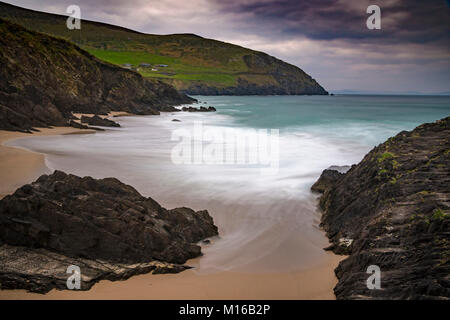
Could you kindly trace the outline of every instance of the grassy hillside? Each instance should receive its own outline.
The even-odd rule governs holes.
[[[300,69],[263,53],[219,41],[204,38],[191,34],[157,35],[145,34],[112,25],[82,20],[81,30],[70,30],[65,27],[67,17],[24,9],[0,2],[0,17],[22,25],[30,29],[70,40],[100,59],[118,65],[130,64],[132,68],[145,77],[158,78],[174,85],[179,89],[192,94],[326,94],[325,90],[313,79]],[[150,64],[150,67],[141,66],[142,63]],[[154,66],[163,63],[168,67]]]

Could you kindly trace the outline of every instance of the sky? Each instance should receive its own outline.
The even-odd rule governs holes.
[[[6,0],[5,2],[28,8],[52,13],[65,14],[68,6],[74,4],[80,6],[82,19],[104,22],[151,34],[192,33],[202,36],[232,43],[267,53],[299,67],[312,76],[328,91],[352,90],[363,92],[394,93],[433,93],[450,92],[450,0],[255,0],[58,0]],[[381,12],[381,29],[368,30],[366,22],[370,15],[366,12],[368,5],[379,5]]]

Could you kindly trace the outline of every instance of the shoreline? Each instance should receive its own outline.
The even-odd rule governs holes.
[[[156,275],[150,274],[137,275],[123,281],[116,281],[102,280],[95,284],[89,291],[52,290],[46,294],[31,293],[21,289],[15,290],[0,290],[0,300],[13,300],[17,299],[24,300],[68,300],[72,299],[79,300],[87,299],[91,300],[116,299],[139,300],[270,300],[335,300],[333,289],[338,282],[333,270],[344,257],[329,253],[329,260],[310,269],[294,272],[266,273],[221,272],[210,274],[198,274],[194,268],[175,274],[160,274]],[[186,264],[190,264],[191,259]]]
[[[339,256],[328,252],[325,260],[313,267],[298,271],[261,273],[252,273],[225,271],[209,274],[199,274],[195,268],[176,274],[155,275],[149,274],[139,275],[123,281],[114,281],[102,280],[87,291],[53,290],[46,294],[31,293],[24,290],[8,290],[0,291],[0,299],[172,299],[335,299],[333,288],[338,283],[334,271],[338,264],[346,256]],[[41,175],[50,171],[45,164],[45,155],[21,148],[5,146],[4,142],[25,137],[73,134],[81,134],[94,133],[94,130],[83,130],[70,127],[58,127],[50,129],[42,129],[32,135],[26,133],[6,131],[0,131],[0,149],[1,153],[0,176],[2,183],[0,191],[0,197],[11,193],[24,184],[32,182]],[[196,265],[199,258],[187,261],[186,265]]]
[[[52,128],[38,128],[39,131],[31,134],[23,132],[0,130],[0,181],[2,181],[0,188],[0,199],[7,195],[12,193],[18,188],[37,179],[41,175],[50,172],[45,163],[45,154],[34,152],[23,148],[7,146],[4,144],[8,141],[11,141],[22,138],[55,135],[80,134],[90,134],[95,133],[95,130],[84,130],[71,127],[54,127]]]

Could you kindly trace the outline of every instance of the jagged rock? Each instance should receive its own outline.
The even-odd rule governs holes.
[[[81,118],[81,122],[84,123],[95,126],[114,127],[120,127],[120,124],[106,118],[99,117],[98,115],[95,115],[91,117],[85,116],[83,115]]]
[[[29,133],[32,128],[32,123],[30,119],[23,115],[5,106],[0,104],[0,129],[11,130],[15,130]]]
[[[336,182],[344,176],[344,174],[336,170],[327,169],[322,172],[322,173],[318,180],[315,182],[311,188],[312,191],[320,193],[323,193],[335,185]]]
[[[73,120],[69,120],[68,125],[69,123],[69,126],[79,129],[89,129],[89,127]]]
[[[339,281],[334,291],[338,299],[450,299],[450,287],[449,239],[450,231],[450,116],[434,123],[424,124],[409,132],[404,131],[370,151],[358,165],[354,166],[343,176],[332,173],[338,178],[326,187],[319,204],[323,211],[322,224],[332,243],[330,249],[337,253],[349,254],[349,257],[341,262],[335,272]],[[367,268],[371,265],[378,265],[381,270],[381,290],[368,289],[366,283],[368,277]]]
[[[0,129],[28,131],[33,127],[65,126],[72,117],[72,112],[84,113],[105,114],[111,111],[121,111],[141,115],[157,114],[161,111],[176,111],[175,105],[192,103],[196,100],[178,92],[174,87],[158,80],[145,79],[137,73],[99,60],[70,42],[26,29],[18,25],[0,19],[0,91]]]
[[[90,127],[82,124],[78,122],[73,120],[69,120],[68,123],[69,126],[79,129],[92,129],[98,131],[104,131],[104,129],[95,127]]]
[[[189,112],[213,112],[217,110],[215,108],[210,106],[211,107],[207,108],[202,106],[200,108],[190,107],[184,107],[183,106],[182,111]]]
[[[175,264],[184,264],[186,260],[201,255],[200,247],[195,243],[217,234],[217,228],[207,211],[197,211],[187,208],[164,209],[153,199],[143,197],[132,187],[114,178],[109,178],[96,180],[90,177],[83,178],[56,171],[50,175],[43,175],[31,184],[25,185],[12,194],[0,200],[0,243],[31,249],[40,248],[74,259],[101,260],[113,264],[125,265],[140,263],[147,263],[155,260]],[[25,277],[29,279],[35,276],[39,278],[39,273]],[[12,261],[5,268],[10,268],[16,262]],[[0,275],[10,274],[1,269]],[[32,265],[33,261],[21,260]],[[21,270],[26,270],[27,266],[20,266]],[[5,277],[0,277],[1,284]]]
[[[170,273],[178,273],[191,267],[186,266],[156,261],[129,264],[123,263],[112,263],[108,261],[69,257],[58,253],[41,248],[29,248],[4,244],[0,246],[0,289],[25,289],[32,292],[41,293],[45,293],[55,288],[61,290],[67,289],[67,279],[71,275],[67,273],[67,268],[73,265],[79,267],[81,275],[80,290],[88,290],[96,283],[101,280],[108,280],[112,281],[121,280],[125,280],[134,275],[149,273],[157,274]]]

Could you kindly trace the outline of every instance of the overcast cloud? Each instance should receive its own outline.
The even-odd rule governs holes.
[[[378,1],[358,0],[277,0],[127,0],[58,0],[9,0],[5,2],[36,10],[64,14],[68,5],[76,4],[81,7],[83,19],[105,22],[148,33],[158,34],[181,33],[194,33],[204,37],[226,41],[268,53],[298,66],[311,75],[329,91],[348,89],[353,90],[395,92],[417,91],[426,93],[450,91],[450,9],[447,0],[382,0]],[[381,30],[370,30],[366,29],[367,8],[372,3],[381,7]]]

